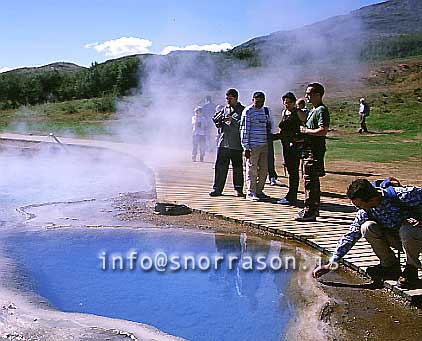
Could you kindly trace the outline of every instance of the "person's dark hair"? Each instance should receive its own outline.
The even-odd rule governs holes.
[[[294,102],[296,102],[296,97],[292,92],[289,92],[285,93],[282,97],[283,102],[285,99],[289,99]]]
[[[253,93],[253,98],[260,98],[265,99],[265,94],[263,92],[259,91]]]
[[[227,90],[226,95],[227,96],[231,96],[237,98],[238,98],[239,95],[237,90],[233,88],[231,88]]]
[[[318,93],[322,96],[321,97],[324,95],[325,91],[325,90],[322,84],[315,82],[314,83],[310,83],[307,87],[312,87],[312,92],[317,93]]]
[[[381,195],[377,190],[367,179],[357,179],[352,182],[348,187],[347,192],[347,197],[352,200],[355,199],[359,199],[366,202],[377,196]]]
[[[300,98],[297,100],[297,104],[302,104],[306,105],[306,101],[302,98]]]

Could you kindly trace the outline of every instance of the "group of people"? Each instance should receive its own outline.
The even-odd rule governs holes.
[[[320,83],[312,83],[307,86],[305,97],[314,107],[308,112],[304,98],[298,99],[292,92],[288,92],[282,96],[282,102],[284,106],[280,122],[277,129],[270,107],[265,106],[265,94],[259,90],[252,95],[252,104],[245,107],[238,101],[239,95],[237,89],[229,89],[226,93],[226,106],[216,113],[213,118],[214,123],[218,130],[218,146],[213,189],[209,196],[215,197],[222,195],[226,180],[230,162],[233,169],[233,185],[237,195],[251,201],[270,199],[263,191],[268,173],[272,182],[274,178],[274,157],[273,140],[281,140],[283,148],[284,163],[289,174],[289,190],[285,197],[279,199],[278,204],[296,206],[299,182],[299,171],[301,160],[303,165],[303,177],[305,192],[305,208],[298,212],[297,221],[315,221],[319,213],[320,197],[320,177],[324,175],[325,137],[328,131],[330,120],[328,108],[323,104],[324,88]],[[247,194],[243,193],[244,180],[243,173],[243,157],[245,157]]]
[[[218,145],[213,190],[208,194],[214,198],[222,195],[226,180],[230,162],[233,169],[233,185],[237,196],[253,201],[265,200],[269,198],[263,191],[271,162],[272,141],[280,139],[283,151],[284,163],[289,175],[289,189],[286,195],[279,200],[278,204],[296,206],[299,181],[299,168],[302,163],[302,175],[305,192],[305,207],[298,214],[295,220],[304,222],[315,221],[319,214],[320,198],[320,177],[325,176],[324,158],[326,150],[326,137],[330,123],[329,109],[323,104],[324,88],[320,83],[311,83],[306,87],[305,98],[312,106],[312,110],[307,110],[305,100],[297,97],[289,91],[281,97],[284,108],[277,130],[270,108],[265,106],[265,93],[258,91],[253,94],[251,105],[244,107],[239,101],[239,95],[237,89],[229,89],[226,93],[226,105],[215,113],[212,119],[218,131]],[[422,189],[418,187],[391,186],[384,188],[378,188],[365,179],[357,179],[350,184],[347,191],[347,196],[358,210],[356,217],[349,230],[339,241],[329,262],[316,268],[312,274],[316,278],[338,267],[332,265],[341,260],[362,236],[369,242],[380,261],[379,265],[367,267],[367,274],[375,280],[396,279],[399,287],[412,288],[418,283],[418,269],[422,268],[419,257],[422,250]],[[361,133],[366,131],[365,119],[369,113],[368,107],[365,108],[365,99],[360,99]],[[390,247],[406,251],[406,265],[401,272],[400,262]],[[246,164],[246,176],[247,192],[244,196],[243,157]]]

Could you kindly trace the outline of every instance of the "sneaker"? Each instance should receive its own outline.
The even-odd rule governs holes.
[[[246,200],[253,201],[258,201],[260,200],[258,196],[254,193],[251,193],[246,196]]]
[[[419,279],[418,276],[418,268],[412,265],[408,264],[407,264],[404,269],[397,282],[397,287],[402,288],[407,288],[407,289],[415,287]]]
[[[399,264],[391,266],[383,266],[380,264],[377,265],[368,267],[366,270],[367,275],[373,280],[375,281],[392,280],[397,280],[401,274],[401,269]]]
[[[301,217],[297,216],[295,219],[295,221],[302,222],[314,222],[316,221],[316,217],[315,214],[306,214]]]
[[[275,177],[271,177],[270,180],[270,186],[272,186],[276,185],[276,178]]]
[[[208,194],[210,195],[208,196],[214,197],[221,196],[222,194],[222,193],[216,190],[214,190]]]
[[[296,206],[297,205],[297,201],[295,199],[295,201],[287,199],[288,198],[282,197],[284,198],[280,198],[277,202],[279,204],[283,205],[287,205]]]
[[[303,209],[299,211],[297,216],[295,219],[296,221],[301,222],[312,222],[316,221],[316,217],[315,213],[310,211],[310,210]]]
[[[256,195],[259,199],[263,200],[267,200],[271,198],[271,197],[267,195],[263,192],[259,193],[256,194]]]

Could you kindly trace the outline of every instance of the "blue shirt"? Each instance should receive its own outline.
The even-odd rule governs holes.
[[[273,132],[275,128],[272,122],[273,121],[270,109],[268,107],[268,115],[266,115],[264,107],[258,109],[251,105],[244,109],[242,114],[240,127],[241,131],[241,143],[244,150],[250,150],[254,148],[263,146],[268,144],[268,134]]]
[[[350,227],[349,231],[340,239],[332,256],[329,262],[336,262],[346,255],[347,253],[362,236],[361,231],[361,225],[369,220],[374,221],[388,229],[398,230],[402,224],[404,220],[411,217],[420,219],[422,212],[422,188],[416,187],[393,187],[397,195],[397,199],[384,196],[379,205],[366,211],[359,209],[355,218]]]

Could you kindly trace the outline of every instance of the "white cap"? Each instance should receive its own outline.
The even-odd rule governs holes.
[[[360,102],[364,102],[366,100],[364,98],[360,98]]]

